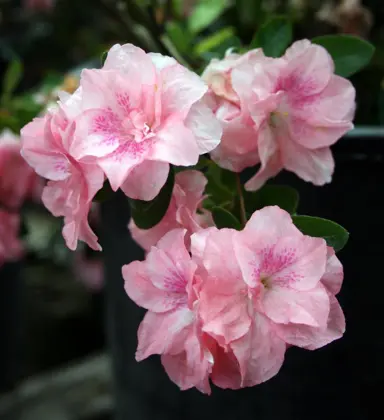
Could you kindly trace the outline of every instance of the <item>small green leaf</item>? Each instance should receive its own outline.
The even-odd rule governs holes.
[[[201,41],[196,45],[194,49],[194,53],[199,56],[211,51],[217,52],[222,56],[228,48],[235,47],[239,47],[239,40],[235,37],[235,33],[234,28],[230,27],[226,27],[209,36]]]
[[[333,247],[336,253],[341,250],[345,246],[347,242],[349,237],[349,233],[343,227],[332,221],[325,219],[315,217],[305,216],[292,216],[293,222],[296,226],[303,234],[308,235],[313,237],[317,237],[324,238],[326,241],[328,246]]]
[[[196,34],[200,32],[206,28],[218,18],[224,11],[228,5],[228,0],[199,0],[197,4],[192,13],[188,19],[188,26],[191,33]]]
[[[268,206],[276,205],[285,210],[291,214],[295,213],[297,209],[299,201],[299,194],[295,189],[289,186],[277,185],[267,185],[255,192],[245,192],[244,197],[246,210],[248,215],[252,215],[255,211]]]
[[[104,66],[104,64],[106,60],[108,55],[108,51],[104,51],[101,55],[101,66]]]
[[[180,23],[174,21],[170,21],[166,23],[166,31],[170,39],[175,47],[181,54],[185,54],[189,53],[191,47],[192,38],[188,31],[180,25]]]
[[[132,215],[134,221],[137,226],[142,229],[149,229],[159,223],[164,216],[169,206],[174,186],[174,171],[171,166],[167,180],[157,197],[150,201],[129,199],[131,207]]]
[[[238,230],[241,230],[241,225],[238,219],[232,214],[228,211],[220,207],[214,207],[212,210],[212,216],[214,220],[215,224],[219,229],[224,228],[230,228]]]
[[[348,77],[362,69],[364,67],[368,65],[371,60],[375,50],[374,46],[368,42],[355,36],[347,35],[327,35],[312,39],[313,43],[320,45],[327,49],[327,50],[334,60],[335,66],[335,73],[340,76]]]
[[[17,60],[12,61],[8,67],[5,74],[3,81],[3,87],[2,85],[3,91],[2,100],[3,104],[8,101],[19,83],[21,79],[23,71],[23,66],[21,60],[15,59]]]
[[[225,184],[223,180],[223,173],[228,171],[221,169],[218,165],[211,161],[210,160],[208,168],[204,173],[208,181],[205,192],[214,203],[218,206],[222,206],[223,202],[224,203],[232,200],[236,190],[231,189],[231,185]],[[230,175],[226,175],[227,177]]]
[[[252,48],[262,48],[266,56],[273,57],[280,57],[285,51],[287,47],[291,44],[293,36],[292,31],[292,25],[288,18],[282,16],[278,16],[272,18],[265,23],[255,35],[250,46]]]

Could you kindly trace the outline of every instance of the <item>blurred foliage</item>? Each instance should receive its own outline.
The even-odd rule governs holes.
[[[384,69],[384,10],[381,0],[369,0],[361,2],[347,0],[133,0],[55,0],[51,10],[31,10],[25,7],[25,0],[0,0],[0,54],[1,74],[4,81],[0,111],[0,127],[8,126],[16,131],[44,108],[32,98],[37,92],[29,89],[40,84],[45,93],[49,85],[53,90],[60,83],[61,75],[70,69],[94,59],[99,66],[101,53],[114,43],[131,42],[145,49],[175,56],[180,62],[200,73],[212,58],[220,58],[230,48],[241,50],[248,45],[264,47],[268,55],[277,56],[283,52],[291,39],[310,38],[337,33],[355,34],[366,38],[378,47],[370,66],[352,78],[358,93],[357,124],[378,124],[383,113],[378,93]],[[56,86],[52,86],[54,78]]]

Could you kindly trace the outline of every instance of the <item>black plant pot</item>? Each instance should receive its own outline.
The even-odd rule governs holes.
[[[133,260],[143,258],[143,254],[130,237],[126,228],[130,216],[128,203],[122,194],[117,194],[103,206],[103,242],[107,288],[107,327],[112,355],[116,389],[116,420],[172,420],[213,419],[232,420],[238,417],[244,420],[293,420],[340,419],[357,420],[376,419],[381,410],[384,387],[384,284],[382,268],[384,257],[384,137],[355,137],[344,138],[334,149],[336,170],[332,184],[321,188],[311,186],[284,172],[277,180],[297,187],[301,194],[300,213],[330,218],[346,227],[351,233],[350,243],[339,255],[345,267],[345,281],[339,298],[347,319],[347,332],[343,338],[322,349],[313,352],[292,348],[287,351],[286,361],[279,375],[266,383],[253,388],[236,391],[214,389],[210,398],[194,390],[181,392],[168,378],[156,356],[140,363],[135,363],[134,356],[137,342],[136,333],[144,312],[128,299],[124,291],[121,266]]]
[[[20,378],[22,372],[21,365],[23,350],[22,351],[23,323],[23,286],[21,274],[22,263],[10,263],[6,264],[0,268],[0,392],[5,392],[11,390],[17,383]]]

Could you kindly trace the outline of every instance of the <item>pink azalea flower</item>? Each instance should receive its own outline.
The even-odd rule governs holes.
[[[0,208],[0,266],[5,262],[12,261],[16,261],[22,257],[24,249],[19,237],[20,218],[17,213],[11,213]]]
[[[211,349],[213,340],[202,332],[199,318],[197,312],[197,296],[200,285],[200,280],[196,273],[197,266],[192,260],[185,246],[185,230],[177,229],[166,234],[148,254],[144,262],[135,261],[123,267],[122,271],[125,282],[125,289],[129,297],[140,306],[148,310],[139,328],[138,335],[138,348],[136,354],[136,360],[140,361],[155,353],[161,355],[162,363],[170,378],[183,390],[196,387],[203,392],[210,393],[208,377],[212,367],[213,359]]]
[[[260,170],[246,185],[247,190],[257,190],[269,179],[284,169],[291,171],[306,181],[321,185],[331,181],[334,168],[334,161],[329,147],[353,127],[352,121],[355,107],[355,90],[349,81],[334,74],[334,64],[328,52],[322,47],[312,44],[307,39],[293,44],[282,58],[278,59],[265,58],[260,50],[251,51],[241,57],[231,54],[221,61],[213,61],[202,75],[208,83],[212,93],[209,104],[223,125],[223,136],[221,144],[210,155],[221,167],[237,172],[261,162]]]
[[[305,181],[320,185],[330,182],[334,169],[334,162],[330,147],[353,127],[352,121],[355,108],[355,89],[349,81],[334,74],[334,64],[331,57],[323,47],[312,44],[307,40],[295,42],[287,51],[283,58],[275,60],[278,71],[270,71],[267,65],[266,69],[268,83],[260,75],[258,70],[254,71],[250,90],[249,77],[249,67],[238,68],[233,74],[233,83],[237,92],[247,104],[258,134],[258,151],[261,163],[259,171],[246,185],[247,190],[257,190],[270,178],[274,176],[283,168],[293,172]]]
[[[76,123],[75,119],[81,111],[81,91],[80,89],[72,95],[64,96],[58,107],[49,111],[45,118],[38,118],[22,129],[22,157],[34,168],[37,173],[49,181],[43,192],[43,203],[54,216],[64,216],[64,224],[63,233],[67,246],[72,250],[76,249],[78,239],[82,240],[95,250],[101,249],[96,236],[91,229],[87,219],[92,200],[96,193],[103,187],[104,175],[101,169],[94,163],[82,162],[74,158],[70,151],[73,142]]]
[[[28,198],[34,198],[40,190],[40,181],[34,171],[25,161],[20,154],[21,143],[19,137],[15,135],[9,130],[5,130],[0,135],[0,203],[8,209],[16,209],[20,208],[24,201]]]
[[[83,112],[76,124],[75,141],[71,147],[71,154],[78,159],[86,158],[95,162],[102,168],[110,182],[113,190],[120,188],[131,198],[147,200],[151,200],[157,195],[167,179],[170,164],[188,166],[196,164],[200,155],[209,152],[217,146],[221,137],[221,127],[212,112],[202,99],[207,91],[207,87],[198,76],[177,63],[174,59],[157,54],[147,54],[139,48],[128,44],[123,46],[115,45],[110,51],[102,70],[86,70],[82,72],[81,84],[83,91]]]
[[[220,367],[212,372],[212,381],[221,387],[234,389],[259,384],[276,375],[282,365],[287,345],[294,345],[312,350],[321,347],[342,336],[345,329],[344,315],[334,295],[340,290],[343,277],[342,267],[331,248],[327,248],[324,240],[303,235],[293,224],[289,214],[277,207],[268,207],[254,213],[242,232],[227,229],[203,231],[192,235],[192,255],[205,268],[199,271],[203,281],[199,296],[199,315],[202,321],[202,330],[216,340],[220,346],[226,350],[231,363],[232,376],[220,374]]]
[[[257,145],[257,134],[254,127],[254,122],[250,116],[247,104],[242,101],[235,89],[233,82],[233,73],[238,68],[248,68],[248,72],[243,71],[242,75],[249,80],[244,80],[244,84],[251,83],[254,69],[260,69],[261,75],[266,65],[273,61],[265,56],[260,48],[241,55],[228,51],[223,60],[213,59],[202,74],[202,78],[208,85],[210,89],[210,94],[205,100],[221,123],[223,128],[222,140],[218,147],[211,152],[212,159],[225,169],[240,172],[245,168],[260,163]]]
[[[177,228],[183,228],[187,231],[186,235],[187,247],[189,247],[189,239],[191,234],[214,224],[210,213],[206,210],[202,209],[201,205],[204,198],[204,190],[207,183],[207,180],[201,172],[193,170],[186,170],[176,174],[174,188],[170,204],[166,213],[163,218],[157,225],[150,229],[139,229],[131,218],[129,225],[129,229],[134,240],[144,249],[148,252],[167,232]]]

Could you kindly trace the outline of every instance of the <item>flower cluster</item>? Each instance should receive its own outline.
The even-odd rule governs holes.
[[[268,179],[275,176],[283,169],[291,171],[304,180],[317,185],[322,185],[331,181],[334,168],[334,163],[330,147],[344,134],[353,128],[352,120],[355,108],[355,89],[349,81],[334,74],[334,63],[325,49],[306,40],[295,42],[288,50],[283,57],[276,59],[265,57],[262,50],[253,50],[241,56],[230,52],[223,61],[213,60],[202,75],[211,88],[210,102],[216,116],[222,123],[224,129],[221,144],[210,156],[221,166],[232,171],[239,172],[247,167],[260,164],[260,168],[254,177],[247,182],[246,188],[251,191],[259,189]]]
[[[209,379],[218,387],[235,389],[260,384],[277,374],[283,362],[286,348],[292,345],[314,350],[342,336],[345,328],[344,316],[335,296],[339,292],[343,277],[343,269],[332,249],[328,247],[323,239],[303,235],[293,224],[290,215],[277,207],[267,207],[254,213],[243,230],[208,228],[193,234],[191,238],[191,256],[185,246],[185,229],[176,229],[168,232],[149,252],[144,262],[135,261],[123,267],[126,292],[132,300],[148,310],[139,328],[136,358],[139,362],[153,354],[160,354],[162,363],[170,378],[182,389],[196,388],[205,393],[210,393]]]
[[[64,216],[65,224],[63,232],[67,245],[71,250],[76,248],[78,239],[84,240],[92,249],[101,249],[87,221],[90,205],[95,195],[102,187],[106,176],[113,190],[122,189],[129,198],[150,200],[157,196],[167,179],[170,165],[191,166],[197,163],[200,155],[212,151],[219,143],[222,131],[221,125],[203,99],[208,90],[206,84],[195,74],[177,63],[174,59],[157,54],[148,54],[133,45],[116,45],[110,51],[102,69],[98,70],[84,70],[81,76],[80,87],[71,95],[63,95],[57,106],[49,111],[45,117],[36,119],[22,130],[23,144],[22,154],[38,174],[50,180],[43,194],[44,205],[56,216]]]
[[[177,174],[171,200],[166,213],[160,222],[150,229],[139,229],[132,218],[129,224],[129,229],[134,240],[144,249],[148,251],[168,232],[177,228],[185,228],[187,233],[186,238],[187,243],[189,245],[190,235],[202,229],[214,225],[210,212],[206,210],[201,206],[204,198],[204,190],[207,183],[207,179],[201,172],[194,170],[187,170]]]
[[[4,130],[0,135],[0,266],[6,261],[10,261],[17,260],[21,256],[23,248],[19,238],[20,220],[19,211],[24,201],[29,198],[31,199],[38,198],[40,191],[40,181],[33,170],[24,160],[20,155],[20,139],[9,130]]]
[[[304,235],[296,226],[288,213],[276,206],[268,206],[251,214],[246,207],[240,177],[236,179],[237,195],[232,182],[218,189],[229,193],[218,205],[213,198],[212,214],[204,206],[211,177],[221,178],[225,169],[236,173],[259,164],[256,173],[244,186],[247,191],[257,191],[283,168],[318,186],[331,181],[334,163],[330,147],[351,128],[355,105],[355,90],[349,81],[334,74],[334,63],[325,48],[305,40],[293,44],[281,58],[268,58],[260,48],[241,55],[229,51],[223,60],[212,60],[200,77],[182,66],[172,58],[146,52],[131,45],[115,45],[109,52],[102,69],[83,70],[78,89],[72,94],[61,95],[60,100],[45,116],[34,120],[22,130],[22,155],[38,174],[49,180],[43,192],[43,203],[54,215],[64,217],[63,235],[69,248],[75,249],[80,238],[95,250],[101,249],[96,236],[89,226],[88,215],[94,197],[107,180],[114,191],[120,189],[133,201],[135,211],[145,203],[148,212],[167,192],[168,198],[161,220],[155,226],[133,218],[129,225],[132,236],[148,253],[144,262],[135,261],[123,267],[126,293],[139,305],[148,310],[138,332],[137,360],[141,360],[158,353],[170,378],[182,389],[196,388],[205,393],[210,393],[210,381],[219,387],[235,389],[256,385],[274,376],[281,367],[287,347],[296,346],[311,350],[321,347],[342,336],[345,328],[344,316],[336,298],[343,279],[343,269],[332,248],[321,238]],[[209,153],[215,172],[197,170],[199,157]],[[173,165],[191,169],[178,168],[173,184]],[[226,221],[217,223],[219,213]]]

